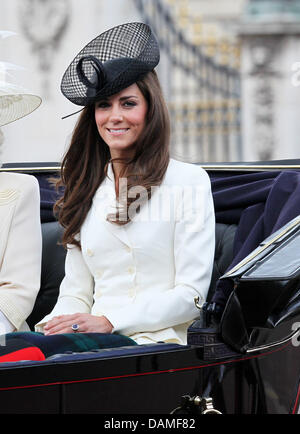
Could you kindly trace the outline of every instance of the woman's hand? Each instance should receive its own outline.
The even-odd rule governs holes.
[[[104,316],[97,316],[85,313],[75,313],[77,314],[56,316],[48,322],[44,328],[44,334],[49,335],[67,333],[73,333],[72,325],[77,324],[79,327],[78,332],[85,333],[111,333],[113,329],[113,326],[108,319]]]

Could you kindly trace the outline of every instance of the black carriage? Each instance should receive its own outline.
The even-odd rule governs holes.
[[[300,353],[298,336],[300,332],[300,261],[299,257],[300,235],[300,162],[295,160],[252,164],[203,165],[211,177],[217,221],[214,269],[207,304],[199,310],[199,316],[188,330],[188,345],[162,343],[71,353],[56,354],[43,361],[25,361],[0,364],[0,413],[69,413],[131,414],[194,415],[211,413],[234,414],[294,414],[298,412],[300,396]],[[27,321],[31,327],[53,308],[57,297],[59,285],[64,273],[64,250],[57,242],[61,234],[61,229],[51,213],[55,194],[49,180],[59,169],[57,164],[24,164],[15,165],[9,164],[0,169],[33,174],[39,179],[41,194],[41,213],[43,240],[43,255],[41,288],[33,311]],[[214,308],[218,303],[218,293],[224,306],[220,316]]]

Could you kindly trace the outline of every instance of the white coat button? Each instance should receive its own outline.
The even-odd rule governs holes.
[[[129,297],[134,297],[135,295],[135,288],[131,288],[129,291]]]
[[[97,270],[96,270],[95,274],[97,278],[102,278],[103,274],[103,271],[99,269]]]
[[[87,251],[86,252],[89,257],[93,256],[94,254],[94,253],[91,249],[87,249]]]
[[[130,274],[134,274],[135,272],[135,268],[133,267],[129,267],[128,270],[129,275]]]
[[[129,254],[132,250],[131,247],[126,245],[125,248],[125,249]]]

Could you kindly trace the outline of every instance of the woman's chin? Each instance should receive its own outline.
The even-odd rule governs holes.
[[[115,143],[112,145],[108,145],[112,156],[112,158],[114,154],[132,154],[133,152],[134,147],[133,144]]]

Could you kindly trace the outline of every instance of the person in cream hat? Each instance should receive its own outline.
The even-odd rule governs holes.
[[[36,178],[30,175],[11,173],[1,169],[0,174],[0,300],[0,335],[10,332],[29,329],[26,323],[26,319],[31,314],[40,285],[42,241],[41,234],[39,185]],[[0,61],[0,127],[15,121],[33,112],[41,103],[41,97],[26,92],[21,88],[7,81],[5,71],[14,66]]]

